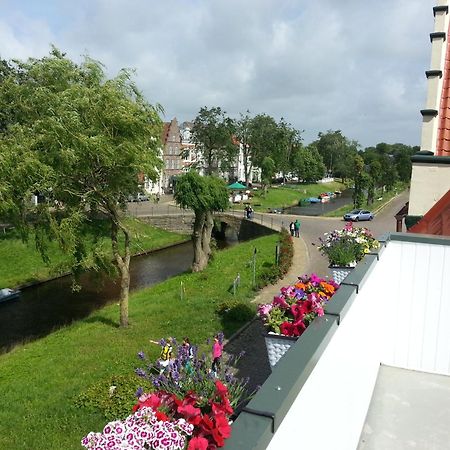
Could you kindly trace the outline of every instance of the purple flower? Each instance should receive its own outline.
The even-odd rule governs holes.
[[[143,388],[141,387],[139,387],[136,392],[135,395],[137,398],[141,397],[141,396],[144,392]]]
[[[144,358],[145,360],[145,355],[143,351],[139,351],[141,352],[138,352],[138,357],[143,360]]]
[[[140,377],[145,378],[147,374],[146,373],[143,369],[139,368],[137,368],[136,370],[135,368],[135,373]]]

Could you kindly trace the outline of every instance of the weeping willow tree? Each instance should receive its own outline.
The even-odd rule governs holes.
[[[127,196],[139,192],[139,178],[144,174],[151,180],[156,180],[161,163],[159,154],[162,123],[159,115],[161,108],[148,103],[132,81],[130,73],[123,69],[115,78],[107,79],[102,64],[87,57],[79,64],[73,62],[54,47],[47,57],[11,64],[11,70],[5,74],[0,87],[0,108],[5,126],[0,132],[0,212],[2,219],[14,223],[25,237],[32,232],[37,238],[37,246],[45,258],[46,239],[57,239],[61,247],[69,256],[71,269],[75,274],[90,269],[109,270],[108,257],[99,246],[87,244],[84,232],[85,226],[94,217],[100,217],[108,221],[114,266],[120,276],[120,326],[128,326],[128,299],[130,279],[129,271],[131,234],[124,217]],[[36,206],[31,205],[30,198],[37,193],[43,195],[46,201]]]
[[[211,253],[211,236],[214,223],[213,220],[213,212],[226,210],[229,206],[228,191],[225,183],[222,179],[212,176],[201,176],[192,170],[178,179],[174,196],[175,200],[181,207],[192,209],[195,215],[192,237],[194,254],[192,269],[195,273],[201,271],[207,266]]]

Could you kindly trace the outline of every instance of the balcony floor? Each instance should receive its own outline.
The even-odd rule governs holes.
[[[405,449],[434,450],[450,449],[450,376],[445,376],[396,368],[382,365],[379,370],[377,380],[363,430],[361,434],[358,450],[401,450]]]

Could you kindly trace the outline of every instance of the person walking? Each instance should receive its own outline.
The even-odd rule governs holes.
[[[184,337],[182,345],[183,355],[184,365],[186,372],[188,375],[192,375],[194,372],[193,364],[194,356],[194,351],[192,346],[188,337]]]
[[[223,345],[219,340],[219,335],[215,335],[214,337],[214,341],[212,349],[212,356],[213,358],[211,370],[215,377],[216,375],[217,377],[217,372],[220,370],[222,353],[223,349]]]
[[[294,237],[295,233],[295,225],[293,221],[292,221],[289,226],[289,229],[292,237]]]
[[[295,233],[295,237],[299,238],[300,236],[300,223],[299,219],[296,219],[296,220],[294,224]]]

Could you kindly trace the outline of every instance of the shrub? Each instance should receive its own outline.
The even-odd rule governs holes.
[[[223,318],[227,320],[238,322],[247,322],[252,319],[255,315],[255,309],[248,304],[238,300],[231,299],[221,303],[216,309],[216,313]]]
[[[119,418],[125,418],[129,413],[131,409],[136,402],[136,393],[138,389],[143,387],[143,384],[149,384],[134,374],[116,376],[103,380],[91,386],[74,400],[77,407],[86,407],[90,409],[96,410],[101,412],[107,420],[113,420]]]

